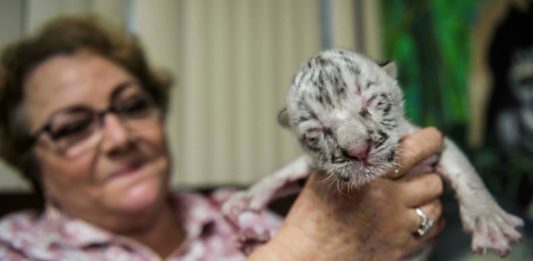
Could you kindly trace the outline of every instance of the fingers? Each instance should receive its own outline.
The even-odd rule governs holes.
[[[430,241],[435,238],[441,233],[444,228],[446,224],[446,220],[442,218],[437,221],[436,221],[434,226],[433,227],[428,233],[421,237],[413,235],[412,234],[411,239],[405,248],[405,253],[413,253],[413,251],[421,251],[421,246],[426,245],[428,241]]]
[[[410,222],[412,226],[408,232],[411,235],[408,235],[409,239],[407,244],[405,246],[405,254],[411,253],[411,255],[413,251],[420,251],[422,246],[428,241],[436,237],[443,229],[445,225],[445,220],[441,218],[442,214],[442,206],[440,200],[436,199],[421,206],[417,206],[426,214],[427,218],[434,222],[434,225],[428,230],[426,234],[422,236],[416,235],[415,231],[419,228],[422,222],[422,218],[416,213],[416,208],[409,208],[409,214]]]
[[[419,207],[434,224],[425,235],[421,236],[416,235],[415,232],[419,227],[421,225],[422,219],[416,212],[416,208],[409,208],[409,214],[410,222],[412,226],[408,232],[410,233],[408,242],[405,246],[405,254],[411,254],[415,251],[420,251],[421,247],[441,233],[445,225],[445,219],[441,218],[442,214],[442,205],[440,200],[436,199]]]
[[[443,182],[441,178],[438,174],[429,174],[411,177],[402,182],[398,185],[401,193],[404,197],[404,202],[406,206],[412,208],[423,205],[438,198],[442,194],[443,190]]]
[[[415,237],[415,239],[421,241],[430,239],[434,238],[440,234],[444,228],[446,224],[446,220],[443,218],[441,218],[437,220],[436,219],[434,227],[425,235],[422,237]]]
[[[396,178],[400,177],[423,160],[429,157],[433,154],[440,152],[443,144],[443,134],[435,128],[429,127],[403,137],[398,148],[398,159],[399,169],[393,173],[390,174],[389,177]]]
[[[442,214],[442,205],[440,200],[436,199],[434,200],[421,206],[417,206],[427,215],[428,218],[434,222],[437,222],[440,218]],[[413,226],[411,231],[416,231],[419,227],[422,221],[422,219],[418,214],[417,215],[415,209],[417,208],[412,208],[410,212],[410,217],[412,221]],[[422,237],[424,237],[428,236],[428,234],[427,234]],[[433,231],[434,227],[429,231]]]
[[[409,170],[404,174],[404,178],[406,176],[411,176],[429,173],[431,172],[435,172],[436,168],[437,165],[440,159],[440,153],[434,153],[429,157],[425,159],[420,162],[415,166]]]

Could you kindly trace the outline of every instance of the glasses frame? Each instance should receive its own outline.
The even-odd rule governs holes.
[[[128,118],[123,115],[120,108],[116,108],[118,107],[115,101],[117,99],[111,99],[111,104],[105,109],[99,110],[95,110],[88,107],[79,107],[90,112],[93,118],[92,121],[96,121],[96,124],[98,124],[96,131],[101,131],[105,127],[104,121],[104,117],[109,114],[115,114],[122,124],[126,125],[125,127],[129,130],[130,128],[127,122]],[[41,127],[29,136],[30,143],[29,141],[30,146],[36,145],[38,140],[42,134],[47,134],[50,141],[54,145],[56,145],[56,141],[53,137],[52,130],[52,125],[55,115],[62,112],[57,112],[50,116],[49,120]],[[143,95],[144,95],[150,109],[154,115],[153,117],[161,118],[160,109],[149,94],[142,90]],[[131,83],[128,83],[123,86],[119,86],[113,93],[112,97],[121,92],[129,87]],[[54,146],[56,151],[62,154],[65,153],[60,149],[58,149],[58,146]]]

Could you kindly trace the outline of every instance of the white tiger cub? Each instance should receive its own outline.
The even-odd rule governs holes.
[[[227,218],[236,224],[246,227],[246,215],[264,210],[266,206],[274,197],[294,191],[287,190],[295,181],[306,177],[313,167],[350,186],[357,188],[385,174],[395,166],[395,153],[401,137],[418,129],[404,117],[403,100],[402,92],[396,80],[396,64],[389,63],[381,67],[363,55],[345,50],[337,49],[323,51],[310,58],[308,62],[301,66],[288,90],[286,104],[286,108],[281,111],[279,117],[280,123],[292,131],[299,141],[306,153],[276,172],[257,183],[248,190],[239,192],[224,204],[223,210]],[[471,164],[459,149],[447,138],[437,169],[455,191],[459,203],[462,222],[466,231],[473,234],[471,249],[477,253],[492,249],[501,255],[509,254],[512,244],[522,238],[516,227],[523,226],[523,221],[519,218],[507,213],[499,207],[487,190]]]

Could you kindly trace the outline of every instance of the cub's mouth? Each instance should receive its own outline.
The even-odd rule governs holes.
[[[351,186],[360,186],[368,183],[372,181],[376,178],[384,175],[396,165],[395,161],[396,153],[394,149],[385,153],[380,153],[380,155],[372,154],[367,161],[360,161],[350,158],[343,157],[340,159],[326,163],[320,166],[328,175],[332,175],[335,179]]]

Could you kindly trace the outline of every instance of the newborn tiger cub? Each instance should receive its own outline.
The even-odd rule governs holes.
[[[303,148],[305,154],[246,190],[236,194],[224,204],[223,210],[227,218],[238,227],[243,235],[243,244],[261,242],[269,239],[269,235],[262,231],[254,231],[253,218],[262,211],[273,198],[295,191],[297,180],[305,178],[312,169],[316,169],[333,179],[356,189],[395,169],[396,152],[401,138],[405,135],[416,131],[418,127],[409,122],[404,116],[402,92],[396,80],[396,66],[393,62],[380,66],[363,55],[345,50],[327,50],[314,55],[308,62],[301,66],[288,90],[285,107],[279,114],[279,122],[294,134]],[[523,225],[523,221],[501,209],[489,193],[475,170],[466,157],[451,140],[445,138],[445,147],[442,152],[436,168],[454,190],[460,206],[460,214],[464,229],[473,235],[471,247],[474,252],[481,253],[491,250],[503,256],[510,252],[511,244],[520,240],[521,235],[516,228]]]

